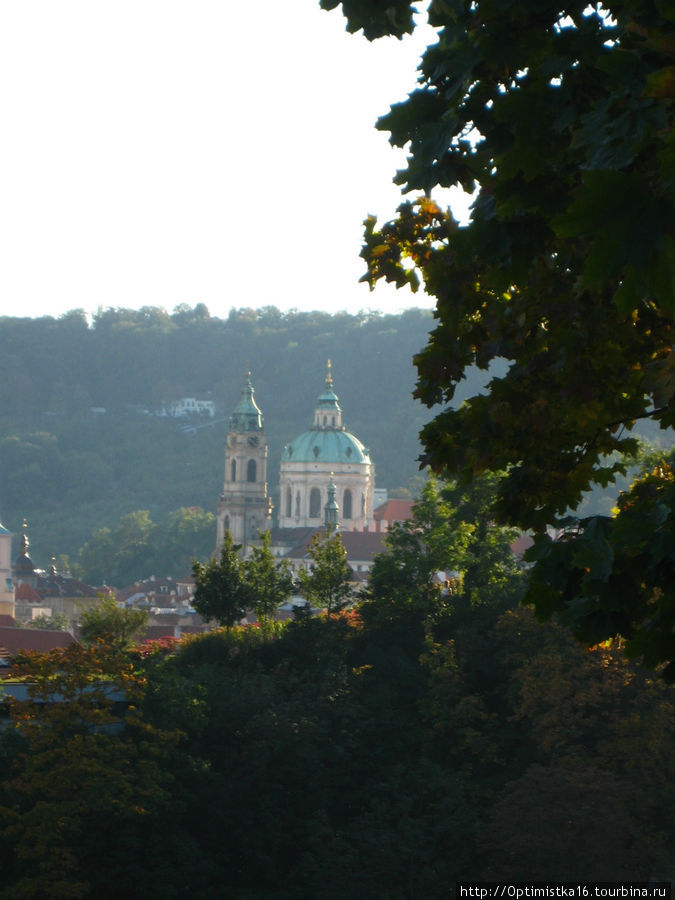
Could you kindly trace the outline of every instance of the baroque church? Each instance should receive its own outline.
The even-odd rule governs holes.
[[[294,549],[307,544],[315,530],[326,524],[337,525],[357,556],[370,557],[383,549],[381,532],[388,526],[374,508],[375,492],[375,468],[368,450],[355,435],[346,429],[339,399],[334,389],[330,360],[324,385],[315,402],[312,425],[284,447],[280,464],[278,526],[272,529],[272,504],[268,489],[267,464],[269,452],[262,414],[255,400],[250,374],[246,376],[240,399],[229,420],[225,449],[225,473],[223,490],[218,500],[216,553],[220,552],[225,532],[229,530],[235,542],[242,545],[245,553],[257,540],[259,530],[272,530],[272,546],[276,555],[292,557]]]

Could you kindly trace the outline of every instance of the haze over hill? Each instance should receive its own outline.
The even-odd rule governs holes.
[[[197,506],[213,511],[223,476],[223,443],[229,415],[238,398],[244,373],[249,367],[270,442],[270,488],[276,492],[282,447],[310,424],[315,397],[324,383],[327,358],[332,360],[335,387],[343,407],[345,424],[369,447],[376,465],[376,485],[390,489],[405,488],[418,471],[418,433],[429,412],[411,398],[416,376],[411,358],[425,343],[432,321],[431,312],[413,309],[398,315],[281,312],[275,308],[232,310],[227,319],[215,318],[202,303],[193,309],[183,305],[170,314],[161,309],[106,309],[89,325],[83,311],[72,311],[59,318],[24,319],[7,317],[0,319],[0,371],[4,386],[0,407],[0,515],[5,525],[17,534],[24,516],[28,519],[34,559],[45,566],[53,553],[73,556],[96,529],[115,525],[121,516],[138,509],[148,509],[156,522],[178,507]],[[216,419],[202,421],[193,433],[185,433],[179,420],[154,416],[165,401],[209,393],[216,405]]]

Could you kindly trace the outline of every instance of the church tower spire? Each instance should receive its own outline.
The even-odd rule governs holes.
[[[217,509],[217,528],[216,553],[220,552],[226,531],[230,531],[235,543],[243,545],[244,553],[251,544],[258,542],[258,531],[271,528],[271,500],[268,493],[267,474],[268,447],[264,427],[263,416],[255,400],[250,371],[247,370],[239,401],[229,419],[225,450],[225,470],[223,491],[219,498]]]
[[[342,409],[340,405],[338,396],[334,393],[331,362],[330,358],[327,362],[327,373],[325,381],[325,389],[318,397],[316,403],[314,413],[314,422],[313,427],[316,429],[342,429]]]

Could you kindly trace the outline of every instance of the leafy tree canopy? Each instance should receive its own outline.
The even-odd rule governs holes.
[[[347,561],[347,556],[340,534],[328,528],[323,532],[317,533],[313,538],[308,551],[310,565],[308,570],[301,569],[299,573],[299,588],[311,606],[325,609],[328,614],[334,613],[346,606],[352,594],[351,583],[353,576]]]
[[[504,608],[517,602],[524,589],[524,573],[515,558],[510,545],[517,535],[516,529],[499,526],[492,521],[491,508],[497,477],[486,473],[466,487],[454,481],[442,481],[430,476],[423,488],[420,500],[414,507],[411,520],[394,525],[386,535],[387,552],[376,556],[363,601],[359,608],[366,621],[383,621],[408,617],[429,622],[457,612],[460,608],[474,610],[478,607],[500,605]]]
[[[122,517],[114,531],[106,527],[98,529],[80,550],[76,571],[90,584],[111,584],[122,587],[148,576],[153,571],[174,577],[183,575],[189,571],[194,558],[205,558],[212,547],[215,517],[198,506],[173,510],[160,525],[153,523],[148,510],[139,510]]]
[[[80,637],[85,644],[91,644],[100,641],[113,648],[126,649],[143,632],[147,623],[147,612],[139,610],[120,608],[112,597],[102,597],[98,604],[82,613],[80,621]]]
[[[277,560],[270,549],[271,535],[269,531],[259,531],[260,546],[252,546],[251,557],[244,562],[244,571],[246,583],[250,594],[250,601],[260,622],[265,625],[272,619],[277,608],[288,600],[293,590],[293,580],[288,560]]]
[[[195,591],[193,601],[194,608],[206,619],[215,619],[222,625],[230,627],[243,617],[249,601],[249,593],[244,577],[243,563],[239,555],[242,546],[234,543],[231,533],[226,530],[219,560],[212,558],[203,564],[195,560],[192,569],[195,580]]]
[[[674,425],[672,328],[675,305],[675,143],[673,132],[672,8],[659,0],[617,0],[608,11],[600,5],[505,4],[495,0],[439,2],[429,5],[429,19],[439,37],[425,52],[420,67],[419,88],[377,122],[395,145],[409,148],[407,167],[395,177],[405,192],[421,191],[389,224],[367,219],[364,255],[371,287],[380,278],[417,288],[422,278],[428,293],[436,298],[438,324],[417,360],[417,396],[430,406],[445,406],[422,431],[425,463],[469,480],[484,470],[503,471],[495,508],[502,521],[543,532],[577,504],[593,484],[607,485],[626,465],[617,454],[636,450],[630,432],[636,421],[648,417],[663,428]],[[644,660],[673,659],[672,624],[672,587],[660,577],[673,563],[672,551],[666,551],[663,566],[652,566],[641,582],[641,599],[629,616],[610,591],[577,591],[571,581],[529,596],[542,616],[562,607],[571,622],[593,611],[596,637],[609,637],[618,626],[630,637],[638,620],[659,634]],[[364,29],[366,37],[411,32],[413,3],[347,0],[342,5],[350,30]],[[458,410],[448,407],[465,372],[472,363],[487,370],[500,358],[510,363],[505,374],[492,377],[488,392],[470,397]],[[432,190],[459,184],[469,191],[480,188],[469,227],[463,228],[431,198]],[[659,521],[644,507],[657,541],[672,527],[673,507],[667,505],[669,470],[663,466]],[[635,492],[629,505],[638,510],[645,500],[645,491]],[[613,564],[606,553],[602,581],[606,585]],[[585,519],[579,531],[601,527]],[[339,4],[323,0],[325,9]]]

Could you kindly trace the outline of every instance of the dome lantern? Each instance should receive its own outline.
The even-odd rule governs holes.
[[[342,410],[340,405],[338,396],[334,393],[330,358],[327,362],[327,373],[325,381],[325,390],[318,396],[315,407],[314,416],[314,428],[323,429],[342,429]]]

